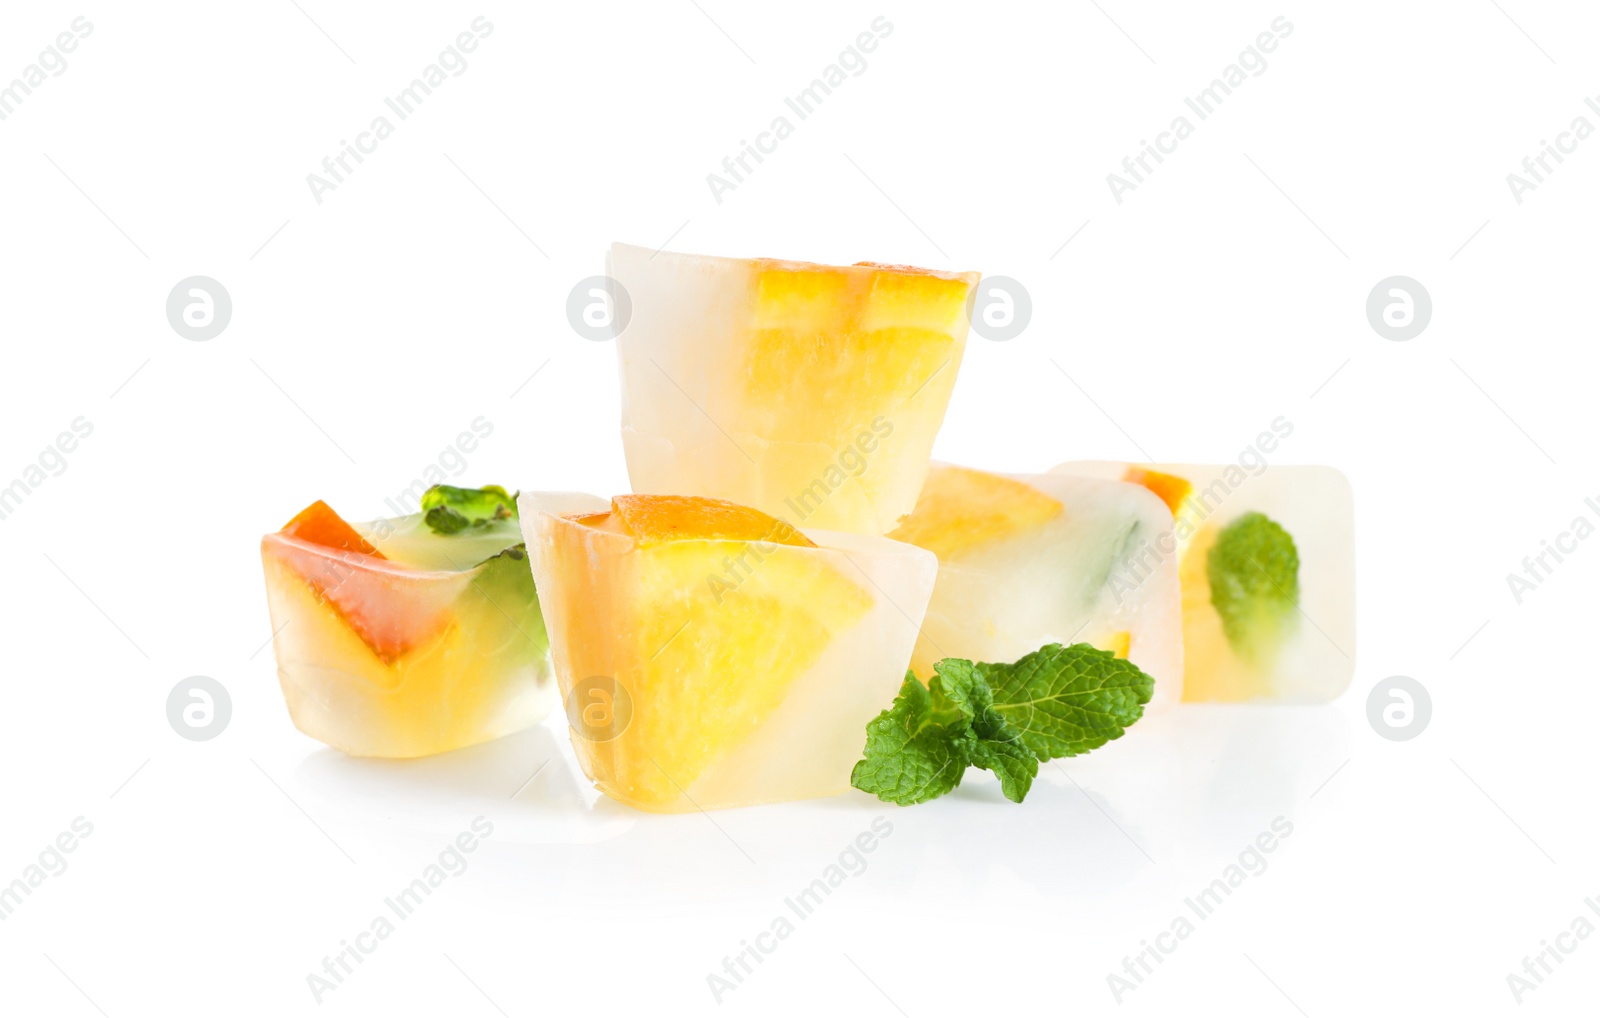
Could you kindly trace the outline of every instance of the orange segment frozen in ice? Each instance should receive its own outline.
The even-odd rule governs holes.
[[[299,513],[282,528],[281,533],[315,544],[384,558],[374,546],[323,501],[318,500]]]
[[[1192,484],[1186,478],[1137,466],[1129,466],[1123,478],[1124,481],[1139,484],[1161,497],[1175,516],[1185,500],[1193,490]]]
[[[754,322],[758,328],[805,328],[832,324],[837,309],[858,305],[864,293],[863,287],[853,281],[851,274],[843,270],[817,266],[802,266],[758,260],[757,264],[770,266],[758,273]]]
[[[949,465],[931,467],[914,512],[888,537],[931,550],[944,562],[979,546],[1027,532],[1055,518],[1063,509],[1062,504],[1030,485],[995,474]]]
[[[435,531],[420,514],[351,526],[319,502],[282,531],[264,536],[261,548],[280,684],[294,724],[307,735],[355,755],[408,758],[456,749],[517,731],[541,720],[555,698],[544,625],[516,520],[496,519],[455,532]]]
[[[718,542],[704,547],[681,545],[644,550],[642,570],[648,600],[640,605],[638,651],[651,657],[641,661],[637,675],[648,695],[637,710],[633,729],[622,738],[654,762],[636,771],[635,794],[658,803],[668,802],[701,776],[705,769],[763,724],[782,701],[796,679],[814,665],[837,632],[855,624],[873,603],[866,592],[831,566],[773,548],[768,558],[752,564],[744,581],[713,588],[706,580],[726,557],[737,558],[741,552]]]
[[[564,617],[562,644],[575,676],[609,675],[626,689],[634,711],[631,723],[617,739],[594,747],[605,774],[603,789],[643,808],[673,808],[709,766],[766,721],[796,678],[814,664],[835,633],[854,624],[873,602],[866,592],[830,564],[790,550],[816,548],[797,532],[790,541],[759,546],[781,523],[759,512],[707,499],[658,499],[646,495],[614,498],[612,519],[619,519],[633,540],[615,570],[592,567],[608,550],[622,557],[625,549],[601,543],[616,538],[586,535],[608,529],[563,521],[553,524],[546,563],[566,597],[588,590]]]
[[[811,541],[793,527],[758,510],[717,499],[691,496],[635,495],[616,496],[612,501],[613,513],[627,531],[645,545],[685,539],[756,541],[804,547],[816,547]]]
[[[611,273],[631,296],[633,315],[618,344],[623,376],[623,438],[634,490],[708,495],[747,505],[801,526],[883,535],[912,509],[960,366],[968,329],[968,302],[979,276],[867,263],[833,266],[768,259],[732,259],[680,255],[616,245],[611,254]]]
[[[1099,648],[1110,651],[1116,658],[1125,659],[1129,657],[1131,646],[1131,633],[1127,631],[1117,631],[1095,643]]]
[[[993,662],[1014,661],[1048,643],[1086,643],[1130,661],[1155,680],[1152,713],[1178,701],[1182,676],[1178,579],[1176,558],[1154,554],[1161,543],[1171,548],[1174,524],[1169,510],[1154,493],[1134,484],[1043,475],[1003,475],[934,463],[913,514],[887,537],[934,551],[941,561],[934,591],[912,659],[912,671],[926,682],[944,657]]]
[[[959,321],[969,284],[927,276],[900,276],[887,271],[853,272],[837,269],[768,268],[758,276],[753,342],[748,354],[745,394],[763,437],[778,440],[821,443],[840,449],[877,416],[888,414],[944,371],[957,351],[949,311],[938,292],[927,293],[927,280],[958,290],[954,311]]]
[[[863,329],[869,333],[888,328],[918,328],[949,335],[964,327],[971,286],[966,280],[913,267],[864,262],[857,264],[878,270],[873,277],[861,323]]]
[[[263,549],[308,588],[308,592],[325,606],[369,648],[373,658],[388,665],[436,634],[449,620],[449,603],[435,603],[429,596],[418,597],[415,585],[410,582],[416,572],[377,557],[337,550],[329,555],[323,546],[275,535],[264,542]]]
[[[537,496],[524,495],[524,525],[550,632],[557,675],[569,695],[577,684],[601,677],[632,710],[622,731],[596,739],[575,728],[573,744],[587,772],[608,795],[645,810],[675,811],[832,794],[845,790],[865,724],[876,712],[871,697],[893,696],[915,639],[915,626],[856,577],[887,586],[906,611],[917,613],[932,587],[932,556],[873,537],[847,554],[814,542],[761,512],[711,499],[619,495],[610,514],[573,518],[536,510]]]
[[[1194,535],[1180,564],[1185,655],[1184,700],[1200,702],[1249,700],[1270,693],[1266,675],[1233,659],[1221,621],[1211,603],[1211,589],[1207,571],[1208,557],[1218,538],[1219,526],[1207,523]]]
[[[397,591],[407,590],[408,568],[388,562],[375,546],[320,499],[292,519],[280,532],[280,537],[289,539],[272,544],[277,560],[291,571],[364,642],[381,662],[391,662],[438,632],[446,615],[442,609],[397,610]]]

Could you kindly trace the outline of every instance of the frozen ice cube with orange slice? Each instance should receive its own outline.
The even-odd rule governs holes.
[[[796,525],[882,535],[913,509],[962,359],[968,331],[968,304],[979,275],[864,263],[850,266],[684,255],[616,244],[610,252],[608,271],[629,295],[632,316],[618,340],[623,390],[623,439],[633,490],[703,495],[747,505]]]
[[[1173,533],[1170,512],[1150,491],[1133,484],[1048,475],[1004,475],[934,463],[913,513],[888,537],[934,551],[939,559],[938,580],[913,658],[913,671],[927,681],[937,660],[947,657],[1011,663],[1049,643],[1087,643],[1129,660],[1156,681],[1149,712],[1177,702],[1182,686],[1179,589],[1176,558],[1158,561],[1146,550]]]
[[[525,493],[520,498],[522,525],[549,632],[555,673],[567,705],[575,752],[586,773],[605,794],[646,811],[677,812],[827,796],[845,792],[862,749],[866,724],[892,700],[906,672],[920,621],[933,588],[936,562],[930,553],[878,537],[797,529],[759,510],[708,497],[619,495],[602,511],[573,513],[561,495]]]
[[[500,489],[485,489],[504,512],[479,519],[449,516],[436,488],[423,497],[431,512],[352,525],[319,500],[262,541],[261,547],[280,683],[294,724],[309,736],[354,755],[405,758],[457,749],[518,731],[542,720],[555,701],[546,634],[516,518],[514,499]]]
[[[1215,465],[1078,462],[1058,465],[1053,473],[1122,479],[1148,487],[1166,501],[1173,513],[1182,592],[1185,656],[1184,699],[1195,701],[1328,701],[1343,693],[1353,675],[1355,648],[1353,504],[1350,484],[1338,470],[1320,466],[1274,466],[1245,462]]]

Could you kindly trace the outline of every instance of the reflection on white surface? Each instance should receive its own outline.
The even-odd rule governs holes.
[[[1035,896],[1092,907],[1110,902],[1131,885],[1162,884],[1175,869],[1224,863],[1280,815],[1298,822],[1314,792],[1335,800],[1337,783],[1318,791],[1350,755],[1348,722],[1331,707],[1184,705],[1165,716],[1144,720],[1122,739],[1086,756],[1044,764],[1025,804],[1008,803],[990,774],[973,769],[959,790],[934,802],[904,809],[861,794],[755,808],[665,816],[640,813],[597,794],[577,769],[562,719],[494,743],[416,761],[361,760],[318,749],[301,762],[295,780],[319,799],[320,811],[351,837],[392,847],[398,839],[428,844],[454,833],[466,817],[487,816],[496,828],[477,859],[478,877],[456,889],[497,909],[627,907],[634,912],[670,914],[691,897],[706,907],[736,909],[766,897],[779,906],[833,863],[848,872],[852,907],[938,915],[954,897],[977,895]],[[851,848],[882,817],[871,853]]]
[[[326,747],[314,751],[298,766],[295,779],[313,790],[349,820],[359,819],[376,841],[388,840],[384,829],[455,831],[462,817],[487,816],[496,824],[495,841],[522,844],[576,844],[608,839],[626,829],[639,814],[627,809],[595,809],[599,797],[579,770],[570,750],[564,715],[549,722],[511,736],[458,751],[410,761],[352,757]]]

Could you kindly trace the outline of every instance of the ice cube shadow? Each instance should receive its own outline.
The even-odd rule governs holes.
[[[435,812],[503,814],[509,810],[578,814],[588,810],[565,736],[542,724],[499,739],[446,753],[406,760],[355,757],[327,747],[314,751],[297,768],[297,777],[327,795],[385,816]]]

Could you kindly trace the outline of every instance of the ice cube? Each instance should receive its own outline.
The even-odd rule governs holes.
[[[979,275],[867,264],[839,267],[764,259],[747,260],[677,254],[617,244],[610,251],[608,272],[630,296],[631,318],[618,340],[623,390],[623,440],[634,492],[708,495],[750,506],[797,525],[881,535],[912,509],[960,366],[968,329],[968,301]]]
[[[915,510],[889,537],[935,551],[939,559],[938,581],[913,658],[913,670],[925,681],[943,656],[1009,664],[1049,643],[1087,643],[1128,659],[1156,681],[1148,711],[1162,710],[1180,699],[1182,684],[1179,589],[1176,557],[1157,555],[1153,550],[1172,539],[1172,520],[1162,501],[1138,485],[1058,475],[1002,475],[937,463],[931,469]]]
[[[830,796],[847,791],[853,766],[862,757],[868,722],[891,704],[904,677],[937,569],[933,554],[879,537],[815,530],[799,532],[764,513],[718,500],[692,497],[617,496],[608,511],[574,514],[541,493],[524,493],[520,498],[522,524],[550,635],[554,670],[567,706],[576,756],[597,787],[619,801],[650,811],[675,812]]]
[[[293,722],[305,734],[353,755],[407,758],[453,750],[519,731],[542,720],[556,702],[545,631],[516,520],[498,520],[448,536],[434,533],[419,515],[348,525],[323,503],[316,503],[282,531],[264,536],[261,547],[280,683]]]
[[[1355,664],[1355,611],[1353,509],[1351,487],[1341,472],[1325,466],[1134,464],[1115,462],[1077,462],[1058,465],[1053,473],[1131,480],[1156,490],[1173,510],[1183,601],[1185,701],[1242,701],[1255,700],[1320,702],[1334,699],[1348,687]]]

